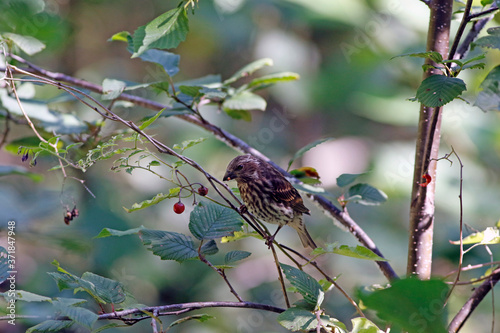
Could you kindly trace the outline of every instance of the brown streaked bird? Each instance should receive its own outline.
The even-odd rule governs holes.
[[[270,240],[272,241],[277,233],[283,225],[288,225],[296,230],[304,247],[310,247],[314,249],[317,247],[309,234],[303,221],[303,214],[310,214],[309,209],[303,205],[303,201],[299,193],[283,175],[275,168],[266,162],[251,155],[241,155],[233,159],[229,164],[223,179],[224,181],[235,180],[239,189],[241,197],[249,211],[256,217],[266,222],[280,225]]]

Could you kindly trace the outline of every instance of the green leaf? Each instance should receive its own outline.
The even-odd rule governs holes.
[[[231,235],[236,231],[241,230],[242,222],[241,216],[232,209],[209,202],[200,202],[191,213],[190,216],[189,228],[192,234],[199,240],[210,239],[215,239]]]
[[[102,87],[103,91],[102,98],[105,100],[113,100],[119,97],[121,93],[122,93],[126,86],[125,82],[119,80],[111,79],[107,78],[103,80]]]
[[[139,56],[148,50],[153,48],[162,49],[168,49],[177,47],[182,41],[184,41],[189,30],[187,14],[184,6],[180,6],[165,13],[159,16],[146,25],[140,27],[134,32],[133,39],[134,51],[133,58]]]
[[[201,138],[188,140],[184,141],[180,144],[174,144],[173,148],[175,149],[179,149],[183,151],[200,143],[204,142],[207,138],[203,137]]]
[[[428,52],[424,52],[405,54],[396,56],[392,58],[391,59],[391,60],[396,58],[403,57],[414,57],[425,58],[429,58],[435,62],[440,64],[443,60],[442,55],[438,52],[434,51],[430,51]]]
[[[182,93],[192,97],[196,97],[201,95],[199,91],[203,88],[200,86],[189,86],[181,85],[180,84],[179,89]]]
[[[294,332],[300,331],[305,332],[316,331],[318,324],[318,320],[317,315],[301,307],[291,307],[279,315],[277,319],[280,324],[287,329]],[[329,332],[342,333],[348,333],[348,332],[344,324],[337,320],[326,315],[321,315],[320,317],[322,326],[330,328]]]
[[[160,65],[170,77],[172,77],[179,72],[179,68],[180,56],[163,50],[150,49],[146,51],[139,56],[141,60],[148,62],[156,63]]]
[[[113,236],[117,236],[119,237],[128,235],[137,234],[142,230],[145,229],[144,226],[140,226],[142,227],[127,230],[123,231],[107,228],[102,229],[100,233],[96,236],[93,238],[103,238]]]
[[[241,260],[242,260],[250,256],[251,254],[252,253],[245,251],[235,250],[229,252],[225,255],[224,262],[227,265],[229,265]]]
[[[181,262],[191,259],[197,258],[198,254],[194,247],[191,237],[179,233],[156,230],[144,229],[139,232],[140,238],[145,246],[148,246],[148,250],[152,251],[155,255],[159,256],[163,260],[173,260]]]
[[[384,192],[367,184],[361,183],[352,186],[349,189],[346,196],[345,201],[353,201],[365,205],[379,205],[387,200],[387,196]]]
[[[0,177],[4,176],[19,175],[27,177],[31,179],[32,181],[39,182],[43,180],[43,175],[31,172],[29,172],[26,168],[19,166],[0,166]]]
[[[298,292],[302,295],[305,301],[312,306],[316,306],[318,299],[319,294],[322,289],[320,284],[308,274],[298,269],[288,265],[281,263],[279,263],[286,277],[291,284],[296,287]]]
[[[443,281],[435,279],[431,280],[420,280],[416,278],[405,278],[407,279],[392,280],[389,288],[376,291],[370,294],[361,294],[359,295],[365,306],[370,309],[377,311],[377,316],[391,323],[399,326],[405,331],[412,333],[417,332],[421,332],[423,327],[426,333],[446,333],[445,324],[446,312],[443,308],[449,287]]]
[[[173,188],[169,189],[169,193],[167,194],[160,193],[156,195],[151,199],[143,201],[139,203],[134,203],[130,209],[123,207],[125,211],[129,213],[149,207],[155,205],[164,200],[178,196],[180,189],[178,186],[177,188]]]
[[[441,75],[432,75],[425,79],[417,90],[416,98],[423,104],[429,107],[440,107],[450,102],[457,97],[464,91],[466,90],[466,86],[462,79]]]
[[[96,294],[100,299],[104,300],[104,304],[108,304],[111,303],[115,304],[122,303],[125,299],[125,291],[123,286],[120,282],[100,276],[90,272],[86,272],[81,276],[82,280],[88,281],[94,285]]]
[[[22,290],[15,290],[15,297],[16,301],[35,302],[52,302],[51,298],[26,291]],[[7,293],[2,294],[6,300]]]
[[[361,317],[351,319],[353,330],[349,333],[384,333],[384,331],[380,329],[372,322],[369,319]]]
[[[500,230],[495,227],[487,227],[484,231],[478,232],[472,234],[464,238],[463,239],[463,244],[500,244]],[[455,241],[450,241],[450,243],[456,245],[460,245],[460,241],[459,240]]]
[[[326,253],[332,253],[350,257],[361,259],[379,261],[387,261],[386,259],[379,256],[369,249],[365,247],[358,245],[354,247],[346,246],[348,245],[342,245],[338,246],[334,243],[332,244],[328,244],[326,249],[321,248],[313,250],[313,254],[316,255]]]
[[[500,66],[497,66],[491,70],[483,81],[480,85],[481,91],[480,91],[474,104],[486,112],[489,111],[500,111]]]
[[[362,173],[358,174],[341,174],[336,180],[337,186],[342,187],[349,185],[355,181],[361,176],[365,175],[365,173]]]
[[[301,76],[299,74],[291,72],[281,72],[260,77],[253,80],[245,87],[253,91],[261,89],[266,88],[277,83],[283,82],[294,81],[298,80]]]
[[[303,156],[306,152],[322,143],[326,142],[327,141],[332,140],[334,139],[330,137],[328,138],[319,139],[305,146],[298,150],[290,160],[288,164],[288,166],[287,170],[288,170],[294,161],[299,158]]]
[[[140,130],[144,130],[145,129],[149,126],[160,117],[163,112],[166,108],[163,108],[162,110],[158,112],[152,117],[143,122],[139,127]]]
[[[98,319],[98,315],[87,309],[80,307],[74,306],[70,303],[65,300],[60,298],[56,301],[52,301],[54,305],[61,316],[66,316],[77,323],[78,323],[87,328],[91,329],[93,325]]]
[[[107,41],[118,41],[127,42],[128,44],[129,39],[131,36],[129,32],[127,31],[123,31],[116,33]]]
[[[297,190],[302,191],[308,193],[315,194],[313,195],[319,194],[324,195],[328,194],[325,189],[320,187],[314,186],[307,184],[302,184],[294,183],[292,184]]]
[[[243,120],[249,122],[252,120],[252,116],[250,112],[245,110],[225,110],[226,114],[230,116],[231,118],[239,120]]]
[[[24,52],[29,55],[33,55],[41,51],[45,48],[45,44],[40,41],[34,37],[21,35],[12,33],[2,33],[2,36],[12,41],[16,45]]]
[[[242,110],[259,110],[263,111],[266,109],[267,103],[263,98],[255,94],[248,91],[243,91],[230,97],[223,102],[222,106],[224,111],[227,112],[237,110],[241,111]]]
[[[60,332],[66,329],[71,327],[74,323],[74,321],[66,320],[46,320],[26,330],[26,333],[45,332]]]
[[[223,82],[224,85],[228,85],[240,79],[240,78],[247,77],[254,73],[256,71],[264,67],[265,66],[273,66],[273,60],[269,58],[264,58],[255,61],[245,66],[239,70],[228,79]]]
[[[169,328],[183,323],[191,320],[195,320],[199,322],[204,322],[214,318],[216,317],[206,314],[197,314],[189,316],[176,320],[169,325]]]
[[[10,271],[9,267],[8,258],[8,253],[6,249],[4,247],[0,246],[0,284],[2,284],[10,275],[9,271]]]
[[[214,255],[214,254],[218,253],[219,250],[215,241],[213,240],[209,240],[209,241],[203,244],[200,250],[201,254],[206,255]]]

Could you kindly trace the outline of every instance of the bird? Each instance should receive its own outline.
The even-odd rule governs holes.
[[[306,228],[303,218],[303,214],[311,215],[309,209],[304,205],[303,200],[299,193],[285,177],[274,167],[265,161],[248,154],[235,157],[229,164],[222,181],[236,180],[241,198],[245,204],[240,211],[245,211],[245,208],[256,217],[265,222],[279,225],[275,233],[267,242],[272,242],[277,233],[283,225],[288,225],[296,230],[302,243],[305,248],[309,247],[313,249],[318,248]]]

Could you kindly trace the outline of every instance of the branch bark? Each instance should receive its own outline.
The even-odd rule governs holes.
[[[422,279],[428,279],[431,275],[434,217],[434,204],[436,172],[436,161],[432,160],[437,158],[440,139],[440,132],[442,107],[433,108],[421,105],[420,115],[417,138],[413,184],[411,199],[409,230],[409,242],[407,275],[416,275]],[[430,17],[427,44],[427,51],[435,51],[440,53],[445,60],[448,55],[451,17],[452,13],[453,0],[433,0],[430,4]],[[432,177],[432,182],[425,187],[418,185],[426,173]],[[423,79],[432,75],[441,74],[441,70],[429,69],[424,74]],[[428,58],[425,63],[436,65]]]
[[[493,272],[490,278],[483,282],[473,293],[466,303],[462,307],[455,317],[452,320],[448,328],[448,332],[452,333],[457,332],[461,329],[467,320],[475,309],[488,293],[490,292],[500,279],[500,267],[497,267]]]

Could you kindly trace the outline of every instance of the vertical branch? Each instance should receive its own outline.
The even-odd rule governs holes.
[[[442,107],[432,108],[421,105],[416,146],[416,150],[413,185],[411,199],[409,231],[409,245],[407,275],[415,274],[422,279],[428,279],[431,274],[433,235],[434,212],[435,208],[434,203],[436,171],[436,161],[431,159],[437,159],[440,139],[441,115]],[[434,0],[429,4],[430,10],[430,18],[427,43],[427,51],[434,51],[439,52],[445,60],[448,55],[450,28],[453,0]],[[427,187],[418,186],[423,176],[426,172],[434,179]],[[441,74],[440,70],[430,69],[424,73],[423,79],[435,74]],[[431,60],[427,58],[426,63],[435,65]]]

